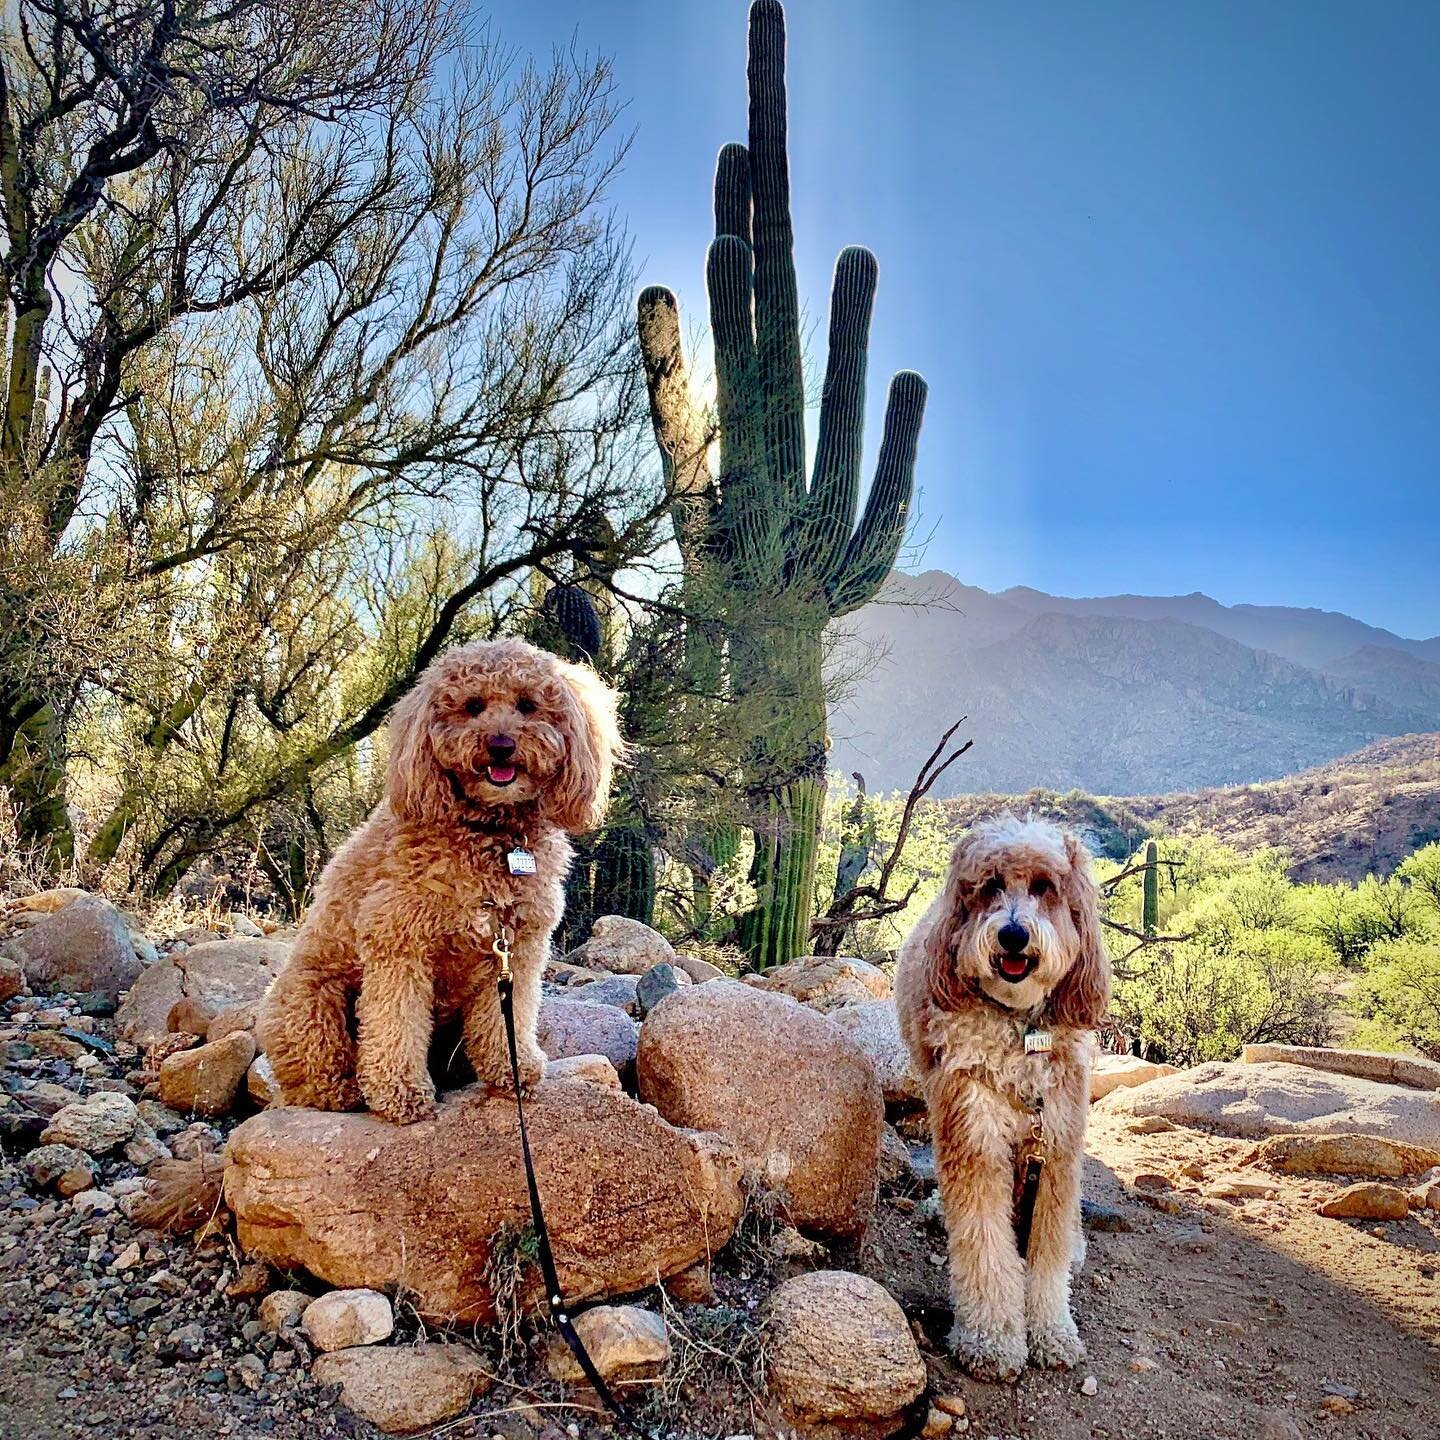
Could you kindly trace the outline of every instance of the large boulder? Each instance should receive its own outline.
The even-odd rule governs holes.
[[[1325,1217],[1393,1221],[1407,1218],[1410,1206],[1405,1192],[1393,1186],[1371,1181],[1353,1184],[1320,1204],[1319,1213]]]
[[[619,975],[641,975],[658,963],[676,964],[677,955],[667,939],[640,921],[616,915],[608,915],[595,919],[589,939],[565,957],[569,963]]]
[[[692,983],[704,983],[712,980],[727,978],[727,973],[715,964],[700,957],[679,950],[671,963],[679,971],[686,975]]]
[[[473,1087],[447,1095],[433,1118],[402,1127],[369,1116],[283,1108],[269,1110],[239,1126],[230,1139],[224,1189],[242,1248],[281,1269],[303,1268],[336,1286],[405,1291],[424,1318],[443,1323],[488,1324],[496,1317],[495,1273],[515,1252],[511,1238],[528,1230],[531,1219],[513,1100]],[[729,1239],[741,1214],[740,1163],[734,1149],[716,1136],[686,1133],[617,1091],[580,1081],[547,1078],[526,1104],[527,1120],[537,1176],[565,1295],[574,1301],[632,1293],[705,1258]],[[539,1273],[526,1261],[520,1280],[526,1305],[544,1297]]]
[[[115,1015],[119,1037],[143,1047],[159,1043],[167,1033],[167,1018],[173,1006],[186,997],[218,1014],[259,1000],[288,958],[289,944],[271,939],[210,940],[190,947],[145,969]]]
[[[888,1292],[875,1281],[850,1272],[820,1271],[790,1279],[777,1288],[770,1299],[766,1327],[766,1376],[768,1389],[787,1421],[811,1436],[891,1436],[905,1426],[926,1385],[926,1369],[904,1313]]]
[[[901,1035],[895,1001],[877,999],[844,1006],[830,1013],[832,1021],[853,1038],[870,1059],[875,1069],[887,1104],[908,1104],[922,1099],[921,1085],[911,1066],[909,1053]]]
[[[48,914],[6,943],[10,958],[18,963],[31,990],[77,993],[100,992],[114,1000],[132,986],[141,972],[128,927],[119,910],[98,897],[85,895]]]
[[[1254,1157],[1262,1166],[1284,1173],[1357,1176],[1373,1179],[1391,1179],[1423,1175],[1440,1163],[1440,1152],[1432,1149],[1401,1144],[1377,1135],[1342,1134],[1338,1135],[1277,1135],[1263,1142]]]
[[[1090,1085],[1090,1097],[1092,1102],[1103,1098],[1116,1089],[1135,1087],[1177,1072],[1177,1066],[1147,1061],[1136,1056],[1105,1054],[1098,1054],[1092,1061]]]
[[[541,1049],[552,1060],[584,1055],[602,1055],[609,1060],[623,1080],[633,1080],[638,1041],[636,1024],[625,1011],[609,1004],[592,1004],[569,998],[545,997],[540,1006],[536,1036]]]
[[[788,998],[726,980],[681,989],[660,1003],[641,1028],[637,1073],[639,1094],[673,1124],[723,1134],[738,1146],[751,1186],[783,1197],[788,1218],[799,1227],[824,1236],[847,1237],[863,1232],[873,1210],[884,1112],[880,1086],[871,1062],[856,1041],[825,1017]]]
[[[1379,1134],[1406,1144],[1440,1149],[1440,1095],[1288,1064],[1213,1062],[1187,1069],[1136,1088],[1116,1091],[1096,1106],[1097,1117],[1158,1118],[1235,1137],[1260,1139],[1275,1134],[1341,1135],[1346,1134]]]
[[[891,981],[882,970],[866,961],[851,957],[807,956],[744,978],[744,983],[758,989],[784,994],[822,1013],[832,1012],[847,1005],[888,998],[892,995]]]
[[[357,1347],[318,1356],[311,1370],[312,1378],[321,1385],[340,1385],[340,1401],[352,1412],[387,1434],[412,1434],[435,1426],[466,1411],[475,1396],[487,1392],[494,1380],[480,1357],[464,1346],[429,1343],[378,1348]]]
[[[1426,1090],[1440,1090],[1440,1062],[1421,1058],[1389,1053],[1273,1044],[1251,1044],[1242,1048],[1243,1063],[1286,1063]]]

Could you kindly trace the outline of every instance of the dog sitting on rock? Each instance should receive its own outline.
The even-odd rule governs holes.
[[[542,975],[564,902],[564,883],[573,855],[568,836],[592,829],[601,821],[620,744],[614,694],[594,673],[513,638],[456,647],[431,665],[391,718],[387,796],[326,866],[286,967],[266,995],[257,1028],[286,1104],[333,1110],[367,1108],[394,1123],[411,1123],[433,1112],[434,1088],[427,1059],[436,1025],[456,1024],[465,1056],[481,1081],[502,1091],[514,1088],[496,985],[502,951],[509,950],[522,1091],[538,1084],[545,1066],[535,1035]]]
[[[1072,1259],[1083,1252],[1079,1205],[1083,1140],[1089,1102],[1090,1032],[1107,1013],[1110,975],[1088,856],[1078,840],[1047,823],[1006,815],[977,824],[955,847],[944,890],[901,947],[895,996],[902,1033],[923,1088],[932,1126],[941,1201],[948,1231],[950,1275],[955,1314],[950,1346],[981,1378],[1013,1380],[1027,1361],[1061,1368],[1076,1365],[1086,1354],[1069,1306]],[[1037,1161],[1027,1250],[1022,1255],[1016,1227],[1024,1171]]]

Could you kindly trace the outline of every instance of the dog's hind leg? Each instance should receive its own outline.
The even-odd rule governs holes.
[[[1006,1381],[1016,1379],[1027,1358],[1024,1267],[1016,1247],[1012,1226],[1011,1107],[993,1092],[963,1076],[935,1072],[926,1088],[936,1149],[939,1187],[947,1227],[950,1275],[956,1319],[948,1341],[957,1358],[979,1378]]]
[[[257,1025],[261,1047],[272,1065],[284,1104],[329,1110],[358,1109],[361,1095],[356,1079],[356,1048],[351,1029],[350,993],[342,975],[294,957],[271,986],[263,1001]]]

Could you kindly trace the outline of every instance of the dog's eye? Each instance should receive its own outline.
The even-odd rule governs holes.
[[[516,708],[519,713],[527,716],[535,713],[537,706],[536,702],[529,697],[522,697],[516,701]]]
[[[464,709],[466,714],[472,717],[477,716],[484,712],[486,705],[485,699],[478,697],[471,697],[465,702]]]
[[[982,888],[981,894],[988,898],[994,898],[1003,893],[1006,887],[1002,877],[996,875],[988,878]]]
[[[1052,881],[1046,877],[1041,876],[1033,879],[1029,887],[1029,892],[1032,897],[1042,898],[1055,893],[1055,887]]]

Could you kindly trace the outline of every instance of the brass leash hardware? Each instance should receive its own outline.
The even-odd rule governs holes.
[[[500,962],[500,972],[502,976],[507,978],[511,976],[510,959],[513,933],[507,924],[500,922],[497,932],[492,941],[493,952]]]

